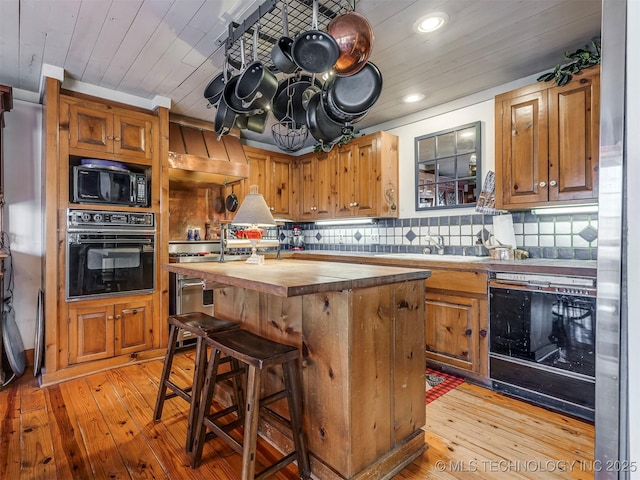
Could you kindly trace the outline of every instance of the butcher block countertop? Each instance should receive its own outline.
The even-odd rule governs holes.
[[[163,265],[163,269],[171,272],[189,275],[222,284],[239,287],[283,297],[290,297],[309,294],[369,287],[429,278],[431,274],[427,268],[409,268],[409,266],[390,266],[308,260],[288,258],[280,260],[267,259],[263,265],[248,264],[240,261],[222,263],[214,262],[190,263],[173,263]]]
[[[597,269],[596,260],[576,260],[533,258],[522,260],[501,261],[491,259],[487,257],[478,257],[447,255],[433,255],[401,253],[391,254],[368,252],[345,252],[322,250],[308,250],[310,251],[281,253],[287,258],[320,260],[338,262],[352,262],[364,264],[379,264],[417,268],[438,269],[448,269],[468,271],[486,271],[519,272],[596,277]]]

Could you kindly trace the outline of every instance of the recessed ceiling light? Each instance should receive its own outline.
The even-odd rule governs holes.
[[[440,28],[445,25],[449,18],[447,14],[442,12],[434,12],[426,15],[420,18],[414,25],[414,30],[419,33],[427,33],[432,32]]]
[[[420,93],[412,93],[414,94],[409,94],[403,97],[403,102],[408,103],[414,103],[419,101],[425,98],[425,95]]]

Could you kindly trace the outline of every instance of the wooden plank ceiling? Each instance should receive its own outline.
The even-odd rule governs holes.
[[[202,94],[207,84],[222,68],[225,48],[219,45],[226,38],[230,22],[243,20],[265,0],[0,0],[0,83],[31,92],[39,90],[42,63],[63,67],[67,78],[149,99],[157,95],[172,98],[172,112],[207,121],[213,121],[215,111],[207,108]],[[383,72],[384,86],[380,99],[358,126],[366,128],[474,93],[550,69],[562,60],[563,53],[584,46],[600,33],[602,0],[358,0],[355,10],[367,16],[374,29],[375,41],[371,59]],[[421,35],[414,32],[413,24],[420,16],[433,11],[445,11],[450,17],[448,24],[439,32]],[[402,104],[402,96],[413,92],[425,93],[425,100],[414,104]],[[264,135],[247,135],[251,139],[271,143],[268,127]],[[287,0],[291,3],[307,0]]]

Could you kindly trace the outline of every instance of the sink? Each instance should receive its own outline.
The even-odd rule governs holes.
[[[375,254],[375,258],[403,259],[410,260],[420,260],[438,262],[478,262],[489,257],[464,256],[460,255],[448,255],[426,254],[398,253],[391,253],[387,254]]]

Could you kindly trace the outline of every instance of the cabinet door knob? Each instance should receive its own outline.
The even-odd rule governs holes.
[[[539,185],[541,188],[545,188],[547,186],[546,182],[542,181],[544,182],[540,182]]]
[[[465,331],[465,335],[467,336],[471,336],[472,334],[472,329],[466,329]]]
[[[133,309],[132,312],[135,316],[138,312],[138,310],[137,309]],[[203,289],[204,287],[204,280],[203,282]]]
[[[107,139],[109,140],[113,140],[114,138],[113,136],[107,135]]]
[[[121,319],[121,315],[120,314],[116,314],[115,317],[117,319]]]
[[[119,137],[114,137],[113,139],[116,141],[120,141],[122,139]]]
[[[555,187],[557,184],[558,183],[554,180],[553,180],[549,182],[549,184],[551,187]]]
[[[108,315],[110,316],[107,316],[107,320],[113,320],[113,316],[112,315]]]
[[[483,338],[485,338],[486,337],[488,332],[487,331],[486,329],[481,329],[479,332],[480,336]]]

